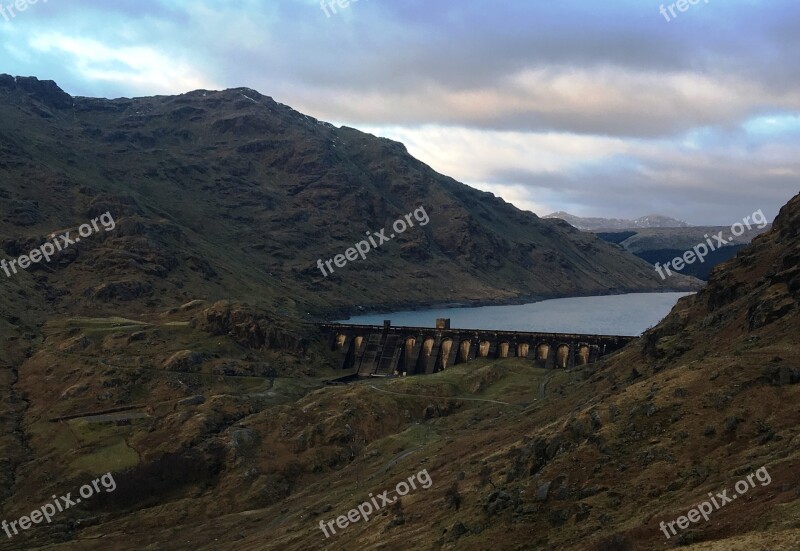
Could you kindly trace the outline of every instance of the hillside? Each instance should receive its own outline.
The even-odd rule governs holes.
[[[782,210],[773,227],[732,260],[717,268],[701,293],[681,300],[669,317],[634,344],[602,363],[578,369],[545,371],[519,360],[486,360],[457,366],[434,375],[325,388],[325,371],[311,369],[312,357],[323,363],[327,353],[287,328],[277,331],[257,313],[236,304],[196,302],[138,319],[77,317],[48,323],[42,330],[47,340],[18,370],[19,424],[2,446],[19,452],[10,458],[15,475],[5,480],[4,518],[17,518],[52,494],[62,495],[111,469],[116,488],[61,514],[57,522],[0,542],[0,549],[202,549],[215,550],[408,548],[649,550],[673,548],[676,543],[697,550],[791,549],[800,544],[800,489],[796,475],[800,462],[798,312],[800,297],[800,199],[798,195]],[[667,540],[658,525],[683,515],[711,492],[721,492],[758,470],[759,478],[745,497]],[[420,484],[398,502],[381,507],[368,523],[356,523],[326,537],[318,525],[335,519],[415,474]],[[135,404],[136,408],[116,413],[101,413],[114,404]],[[261,345],[279,339],[283,352],[264,352]]]
[[[245,87],[220,92],[199,90],[182,95],[110,100],[69,96],[51,81],[0,75],[0,234],[5,255],[11,259],[42,243],[47,234],[73,228],[107,211],[115,218],[117,228],[88,238],[48,267],[41,265],[6,282],[4,305],[26,286],[37,286],[47,302],[62,312],[95,313],[146,312],[156,307],[170,307],[194,300],[239,299],[290,316],[325,315],[354,309],[464,301],[501,301],[581,294],[663,290],[667,287],[646,264],[559,221],[546,221],[437,173],[409,155],[402,144],[313,119]],[[371,234],[393,235],[392,223],[410,213],[418,213],[411,228],[325,277],[316,261],[334,259]],[[697,288],[696,282],[674,280],[670,288]],[[1,317],[20,316],[7,309]]]

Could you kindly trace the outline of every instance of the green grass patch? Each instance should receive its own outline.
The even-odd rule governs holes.
[[[93,475],[100,475],[110,471],[117,471],[136,466],[139,462],[138,454],[131,448],[127,444],[124,439],[120,438],[115,442],[92,453],[81,457],[71,463],[71,468],[77,471],[89,472]]]
[[[430,424],[421,424],[414,423],[402,432],[388,437],[381,440],[381,447],[385,449],[386,454],[390,456],[395,449],[402,448],[406,451],[422,447],[426,444],[429,444],[439,438],[436,428]]]
[[[28,429],[29,435],[39,437],[47,440],[47,445],[53,450],[58,453],[63,453],[76,447],[76,438],[70,432],[68,427],[59,423],[57,424],[42,420],[31,425]]]
[[[101,444],[109,441],[118,439],[124,430],[126,433],[129,429],[121,429],[112,423],[94,423],[88,422],[83,419],[75,419],[67,421],[73,433],[80,441],[81,445],[88,445]]]

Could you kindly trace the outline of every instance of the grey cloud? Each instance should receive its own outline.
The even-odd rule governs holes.
[[[747,159],[741,159],[722,170],[710,164],[694,170],[666,165],[653,164],[646,171],[602,166],[588,173],[541,173],[521,171],[497,171],[489,178],[489,183],[523,185],[533,198],[545,193],[552,203],[560,205],[569,204],[586,215],[602,216],[634,217],[655,212],[675,217],[699,225],[729,225],[736,222],[736,217],[747,215],[760,208],[772,219],[778,211],[799,190],[800,161],[794,163],[794,175],[766,175],[762,167],[752,167]],[[682,179],[671,178],[668,172],[677,170],[683,175]]]

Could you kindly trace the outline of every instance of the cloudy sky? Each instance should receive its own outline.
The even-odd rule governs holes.
[[[797,0],[702,0],[683,11],[657,0],[354,0],[345,8],[312,0],[41,0],[22,11],[10,11],[11,0],[0,0],[0,73],[52,79],[73,95],[112,97],[180,93],[200,88],[250,87],[317,118],[354,127],[404,142],[411,153],[437,170],[543,216],[559,209],[586,216],[631,217],[660,212],[696,224],[729,225],[760,208],[772,218],[780,206],[800,190],[800,8]]]

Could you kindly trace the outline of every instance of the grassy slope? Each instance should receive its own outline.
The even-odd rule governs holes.
[[[133,548],[129,534],[136,534],[135,548],[206,549],[299,549],[406,548],[511,549],[667,549],[673,546],[658,529],[659,522],[678,518],[710,493],[722,491],[761,466],[767,466],[773,484],[755,487],[744,498],[714,513],[710,521],[686,529],[678,542],[701,549],[769,548],[790,549],[800,543],[800,491],[796,476],[800,461],[800,427],[796,404],[800,398],[800,354],[797,349],[799,275],[800,195],[783,210],[773,229],[715,272],[706,290],[681,300],[669,317],[635,344],[599,365],[568,371],[542,371],[518,360],[474,362],[432,376],[323,388],[309,379],[307,386],[254,409],[253,394],[218,395],[200,407],[154,408],[152,426],[145,432],[132,427],[126,440],[146,455],[157,441],[163,450],[190,449],[195,454],[175,458],[176,465],[200,464],[203,476],[180,476],[177,483],[151,489],[153,496],[136,494],[144,473],[135,470],[119,474],[119,488],[91,516],[93,525],[72,533],[74,540],[55,549]],[[365,524],[355,524],[327,542],[316,524],[353,508],[371,493],[379,493],[425,467],[435,482],[430,489],[411,493],[402,503]],[[48,491],[63,491],[79,481],[75,478],[47,486]],[[52,537],[38,529],[33,547]],[[176,393],[165,386],[159,391],[165,400]],[[184,348],[193,338],[191,333],[174,348]],[[451,497],[461,496],[458,509]],[[19,503],[35,501],[31,494]],[[32,440],[38,450],[46,444]]]

